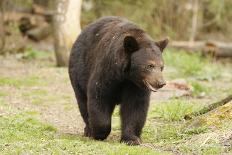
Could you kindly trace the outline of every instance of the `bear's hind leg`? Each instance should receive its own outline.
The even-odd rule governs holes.
[[[75,91],[76,98],[77,100],[79,109],[82,117],[86,126],[85,125],[84,132],[84,136],[89,137],[91,137],[91,134],[89,126],[88,117],[87,102],[87,97],[85,93],[80,88],[80,86],[79,86],[74,89]]]

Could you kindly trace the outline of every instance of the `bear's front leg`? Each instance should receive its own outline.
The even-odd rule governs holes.
[[[122,97],[122,101],[120,110],[121,120],[121,125],[122,131],[121,142],[125,142],[129,145],[137,145],[141,144],[141,140],[140,137],[142,130],[143,127],[145,123],[149,104],[149,101],[150,93],[142,90],[129,87],[131,89],[124,90],[123,96]]]
[[[113,110],[114,110],[115,104],[112,104],[110,100],[105,97],[102,90],[99,90],[96,88],[89,90],[88,99],[88,111],[89,121],[89,125],[91,132],[91,137],[92,137],[97,140],[103,140],[107,138],[111,131],[111,118]]]

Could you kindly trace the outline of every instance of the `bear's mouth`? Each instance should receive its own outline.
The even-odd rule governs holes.
[[[148,89],[154,92],[157,92],[157,89],[152,86],[153,85],[149,84],[149,81],[148,83],[145,79],[144,82],[147,88]]]

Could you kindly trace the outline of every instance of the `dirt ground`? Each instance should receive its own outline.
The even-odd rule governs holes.
[[[64,134],[69,134],[82,135],[84,125],[77,106],[73,90],[72,90],[68,75],[67,68],[59,68],[55,67],[54,60],[26,60],[12,56],[5,57],[0,57],[0,95],[4,96],[3,103],[10,105],[6,110],[4,106],[0,106],[0,115],[7,115],[17,113],[24,111],[39,113],[40,119],[44,122],[51,124],[57,128],[59,133]],[[164,101],[167,101],[171,98],[178,98],[181,96],[185,96],[192,101],[202,103],[203,106],[219,100],[226,96],[229,93],[226,91],[232,88],[231,75],[223,75],[223,77],[219,80],[214,80],[213,86],[217,91],[212,91],[210,95],[201,95],[194,98],[191,94],[191,86],[182,81],[184,79],[168,79],[168,85],[156,93],[151,94],[151,104],[158,104]],[[198,141],[200,134],[189,139],[188,143],[194,142]],[[217,136],[220,135],[215,132],[210,136],[208,133],[205,138]],[[228,133],[231,136],[231,129],[222,134]],[[204,134],[200,139],[204,142]],[[159,124],[159,120],[157,120],[157,123],[152,124]],[[181,88],[179,88],[178,84],[181,84]],[[173,86],[174,83],[176,85],[177,82],[177,86]],[[166,68],[168,73],[169,68]],[[205,85],[209,84],[207,81]],[[151,112],[148,116],[153,114]],[[218,91],[219,87],[221,91]],[[112,140],[112,134],[110,138]],[[225,138],[227,141],[228,137]]]
[[[32,86],[27,86],[26,80],[22,83],[22,87],[18,88],[14,86],[1,86],[0,91],[10,94],[6,100],[11,106],[16,108],[21,111],[38,111],[41,115],[41,119],[47,122],[52,124],[58,128],[60,132],[65,133],[77,133],[82,132],[83,125],[79,111],[75,100],[73,91],[70,84],[67,72],[67,68],[63,68],[45,67],[43,63],[18,61],[13,58],[5,59],[2,58],[0,61],[1,66],[0,69],[0,73],[1,77],[6,77],[10,79],[24,79],[28,77],[35,77],[39,78],[32,82],[36,82],[40,82],[42,86],[36,86],[32,83]],[[42,103],[32,103],[37,100],[35,95],[32,94],[36,91],[40,93],[41,90],[41,98],[37,101]],[[9,112],[5,111],[0,111],[1,115]]]
[[[71,85],[68,77],[67,68],[58,68],[54,66],[53,62],[48,62],[47,60],[41,61],[31,61],[19,59],[16,59],[15,56],[10,56],[6,57],[0,57],[0,76],[12,80],[16,79],[22,81],[19,88],[14,82],[11,86],[7,85],[0,86],[0,91],[11,95],[7,95],[6,102],[19,110],[23,110],[36,111],[41,114],[41,119],[56,126],[60,132],[74,134],[78,133],[82,133],[83,127],[83,122],[79,112]],[[190,92],[184,88],[185,89],[179,89],[172,86],[173,82],[169,81],[167,86],[162,89],[158,92],[151,95],[151,103],[158,103],[169,99],[173,97],[185,96],[190,94]],[[193,98],[190,100],[197,100],[202,102],[209,103],[213,100],[217,100],[219,96],[211,96],[213,97]],[[227,81],[216,81],[215,87],[219,87],[223,86],[225,89],[231,87],[231,83],[228,84]],[[8,111],[3,111],[2,112],[0,108],[0,114],[3,115],[10,112]],[[35,95],[40,95],[40,99],[39,97]],[[174,80],[174,84],[177,80]],[[32,81],[29,79],[32,78]]]
[[[13,84],[10,86],[1,86],[0,91],[10,95],[6,96],[6,101],[10,106],[15,107],[20,111],[35,111],[41,113],[41,119],[46,122],[50,123],[56,127],[61,133],[78,134],[76,133],[82,134],[84,125],[78,109],[72,88],[68,77],[67,68],[57,68],[53,66],[47,67],[47,62],[35,61],[36,62],[28,61],[18,60],[13,57],[9,57],[5,58],[1,57],[0,64],[0,76],[10,79],[22,79],[22,86],[19,88]],[[157,100],[166,100],[174,95],[168,93],[165,94],[161,93],[151,95],[152,100],[150,101]],[[27,85],[27,78],[32,78],[36,77],[35,86],[32,82],[32,84]],[[0,110],[0,114],[3,115],[14,113],[16,111],[6,111]],[[43,93],[39,94],[41,98],[37,101],[37,96],[32,93],[38,91]],[[178,91],[176,96],[181,95],[187,93],[184,91]],[[40,86],[36,85],[38,81],[42,85]],[[34,103],[36,101],[41,103]]]

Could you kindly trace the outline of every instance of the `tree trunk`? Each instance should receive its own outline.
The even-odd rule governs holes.
[[[189,41],[190,46],[194,43],[197,31],[197,27],[198,13],[198,0],[194,0],[193,3],[193,12],[192,23],[191,32],[190,36]]]
[[[82,0],[54,0],[55,12],[53,20],[54,38],[55,53],[57,62],[57,66],[67,66],[69,57],[70,51],[74,42],[81,31],[80,25],[80,21],[81,7]]]
[[[4,53],[3,49],[4,51],[5,43],[5,38],[4,23],[4,2],[6,1],[0,1],[0,54],[3,54]]]

